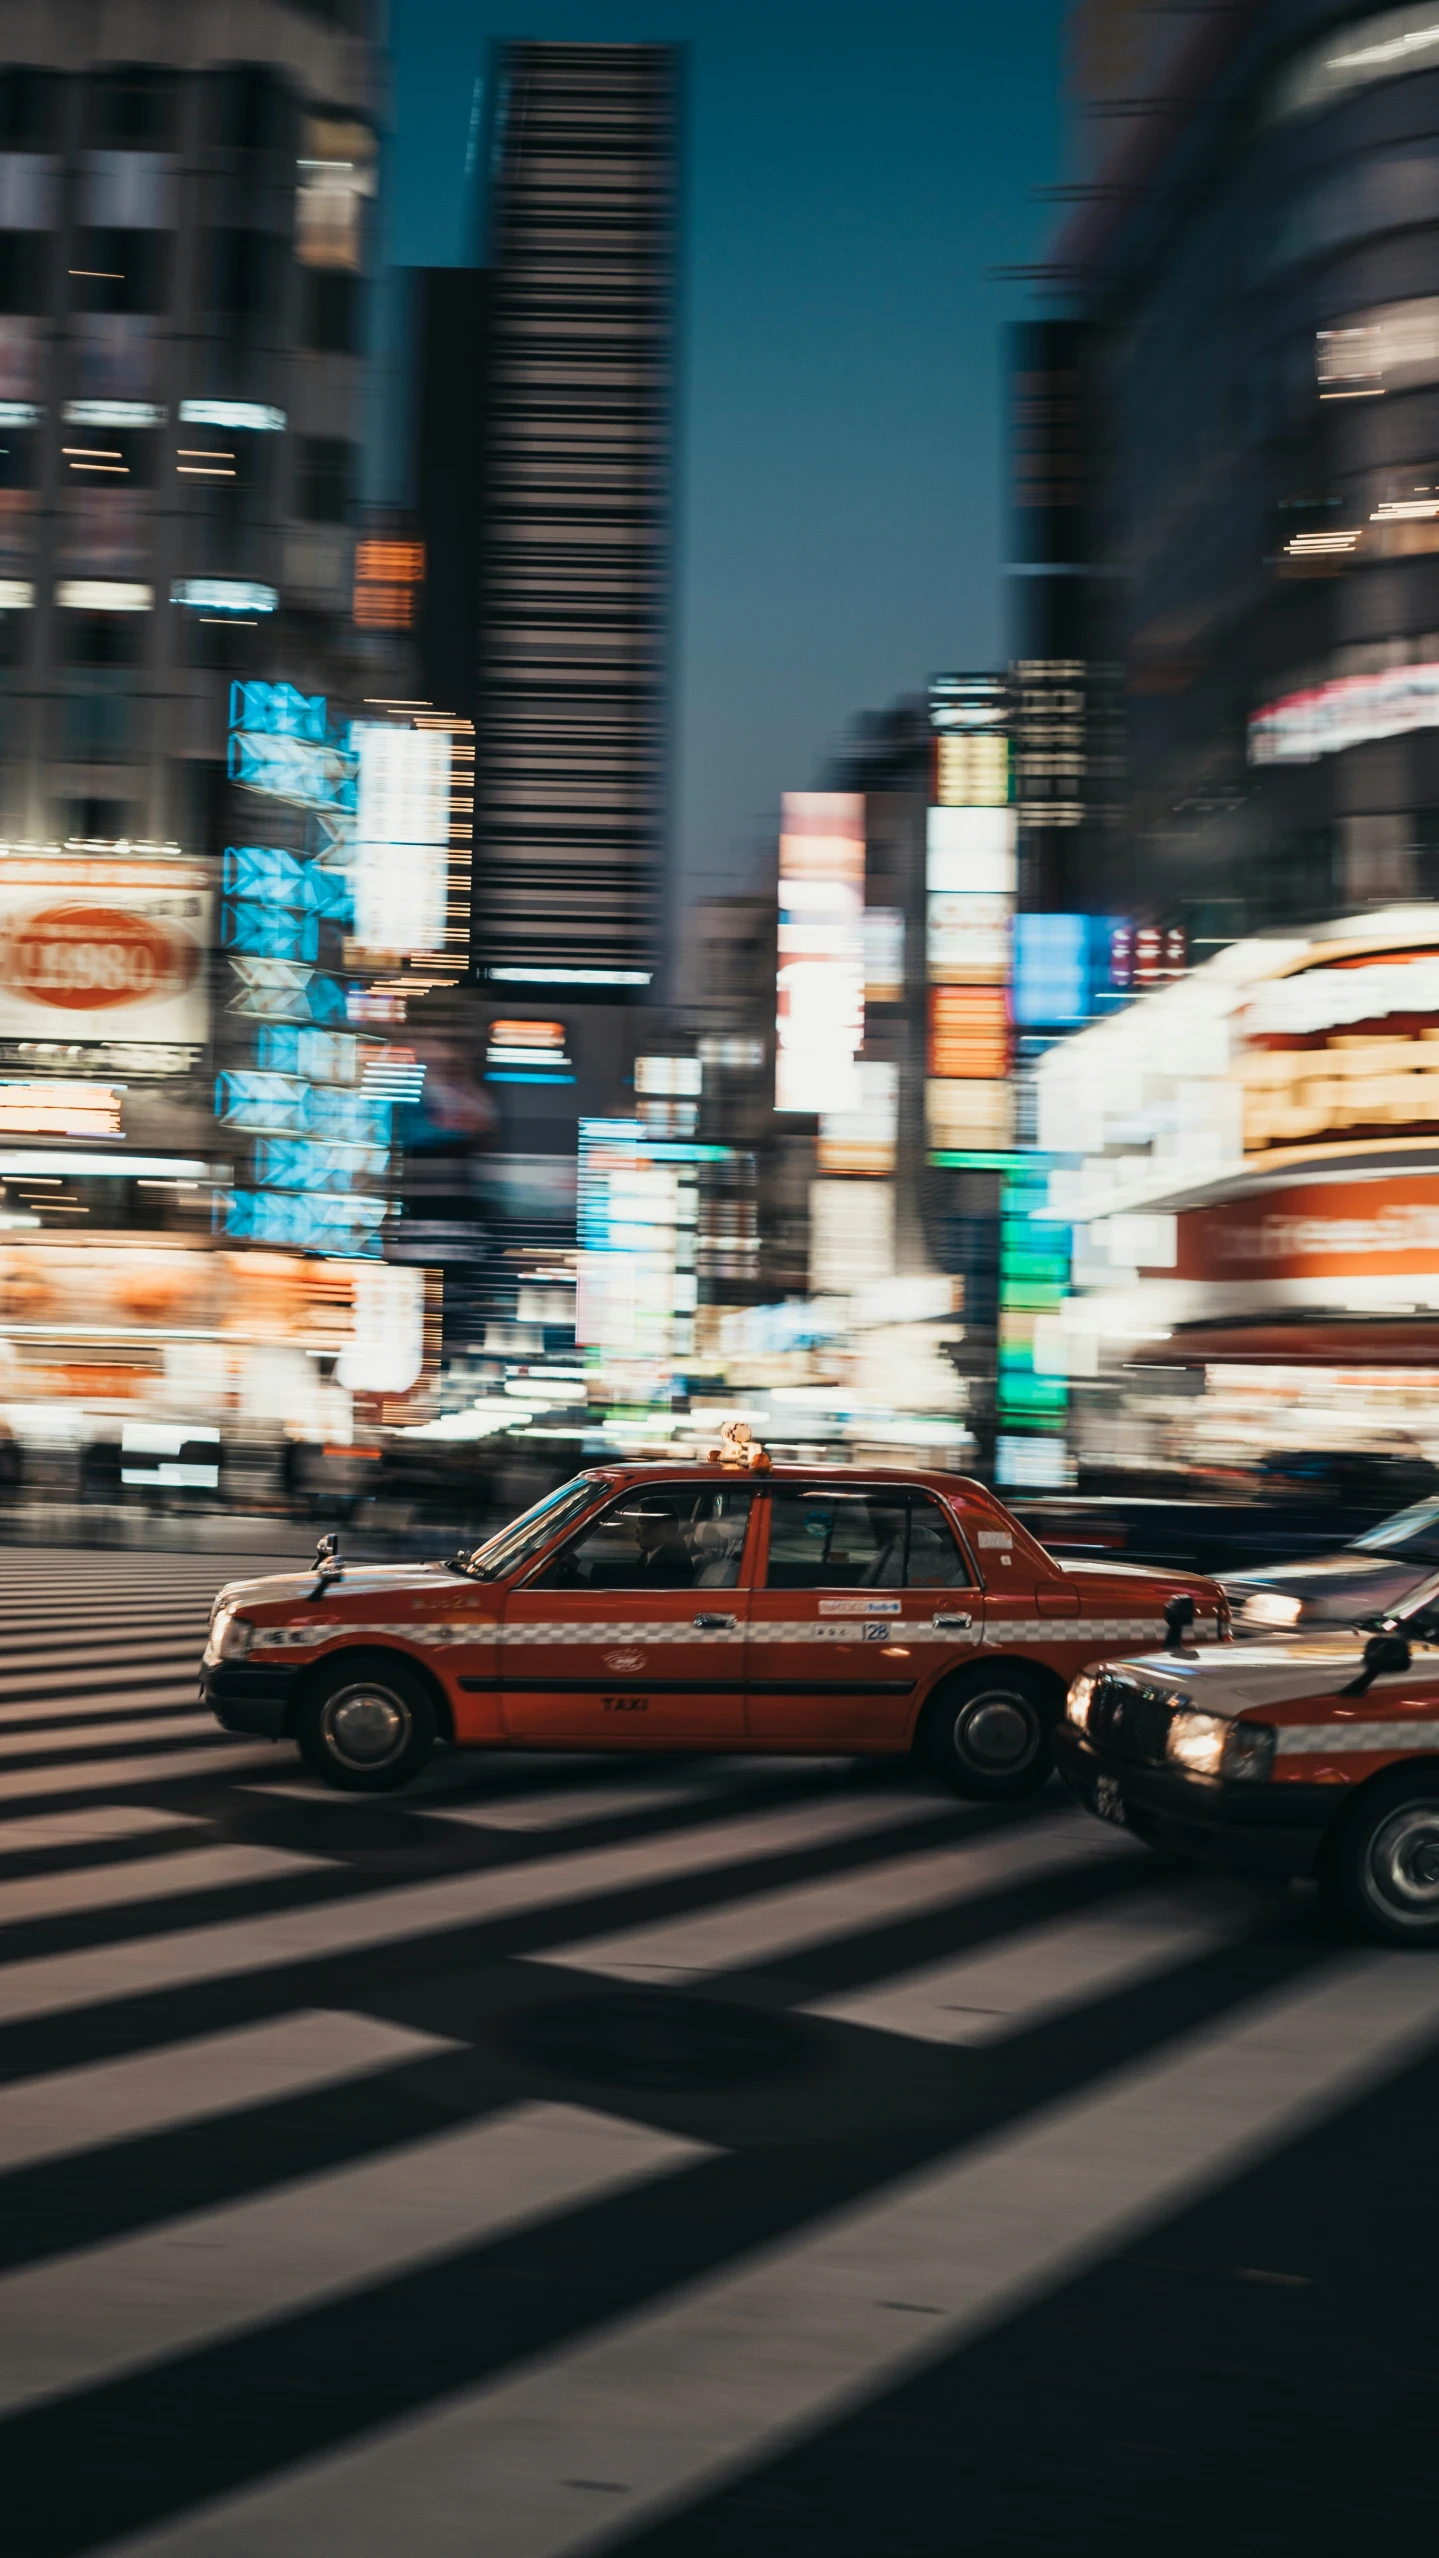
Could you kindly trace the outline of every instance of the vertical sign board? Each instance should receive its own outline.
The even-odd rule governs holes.
[[[452,740],[448,732],[405,728],[382,722],[354,722],[350,739],[359,764],[354,861],[355,942],[364,951],[400,954],[441,952],[445,947],[448,912]]]
[[[777,1008],[776,1110],[806,1114],[863,1107],[856,1062],[864,1037],[865,954],[864,917],[865,836],[863,795],[839,793],[788,793],[784,795],[780,849]]]

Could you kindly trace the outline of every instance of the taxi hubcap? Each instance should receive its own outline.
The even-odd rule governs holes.
[[[1003,1694],[983,1696],[969,1704],[957,1718],[953,1736],[957,1757],[990,1774],[1011,1773],[1032,1756],[1038,1739],[1035,1717],[1022,1700]]]
[[[1377,1889],[1385,1901],[1407,1916],[1439,1917],[1439,1804],[1407,1806],[1394,1814],[1376,1833],[1370,1852],[1370,1867]]]
[[[336,1757],[351,1766],[368,1769],[382,1766],[400,1755],[408,1737],[409,1717],[403,1705],[387,1691],[367,1685],[346,1690],[329,1700],[322,1714],[322,1725],[327,1743]]]

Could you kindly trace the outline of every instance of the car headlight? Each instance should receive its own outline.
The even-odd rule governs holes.
[[[206,1658],[213,1660],[232,1660],[242,1658],[249,1650],[255,1630],[253,1623],[239,1616],[233,1606],[221,1606],[212,1619]]]
[[[1087,1731],[1090,1708],[1096,1684],[1095,1674],[1085,1672],[1078,1675],[1070,1685],[1066,1702],[1066,1719],[1080,1730]]]
[[[1166,1739],[1167,1759],[1191,1773],[1230,1778],[1241,1781],[1264,1781],[1271,1772],[1277,1738],[1273,1727],[1234,1720],[1188,1708],[1173,1714]]]
[[[1303,1608],[1303,1600],[1294,1595],[1275,1591],[1257,1591],[1246,1596],[1241,1611],[1241,1621],[1248,1625],[1272,1627],[1289,1627],[1299,1622]]]
[[[1166,1754],[1170,1761],[1192,1773],[1217,1775],[1220,1771],[1229,1725],[1226,1719],[1199,1710],[1185,1709],[1172,1714],[1166,1739]]]

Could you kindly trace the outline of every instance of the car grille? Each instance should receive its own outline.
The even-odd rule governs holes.
[[[1108,1673],[1098,1678],[1092,1697],[1087,1724],[1088,1736],[1096,1746],[1114,1756],[1142,1765],[1163,1765],[1173,1701],[1169,1694]]]

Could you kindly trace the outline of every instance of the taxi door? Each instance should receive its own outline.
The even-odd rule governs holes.
[[[772,1487],[767,1494],[768,1542],[760,1583],[751,1595],[747,1719],[751,1739],[762,1746],[807,1748],[902,1747],[920,1690],[941,1657],[979,1647],[985,1604],[968,1559],[936,1499],[918,1488],[815,1485]]]
[[[734,1746],[744,1737],[745,1546],[755,1498],[749,1484],[690,1482],[631,1486],[584,1526],[532,1579],[508,1595],[500,1641],[503,1716],[506,1734],[517,1745],[674,1749]]]

